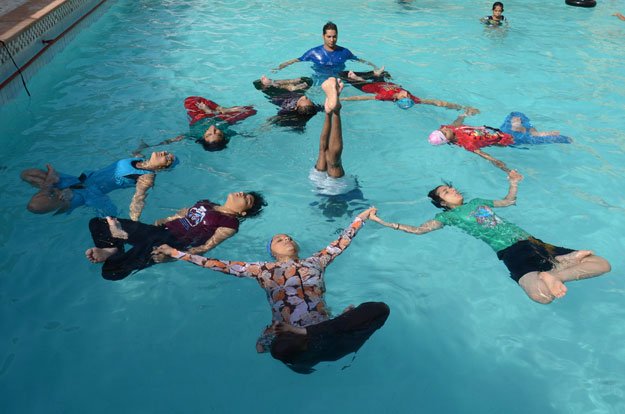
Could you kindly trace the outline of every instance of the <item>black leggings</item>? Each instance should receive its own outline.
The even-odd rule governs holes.
[[[362,72],[354,72],[357,76],[361,77],[365,80],[363,81],[349,79],[347,71],[343,71],[339,73],[339,77],[349,83],[357,89],[362,90],[362,87],[370,83],[379,82],[385,82],[387,78],[390,78],[390,75],[385,71],[378,76],[372,71]]]
[[[271,345],[271,353],[274,358],[283,362],[293,370],[299,373],[310,373],[314,371],[312,367],[322,361],[335,361],[350,353],[357,351],[375,331],[383,326],[390,313],[389,307],[384,302],[366,302],[351,310],[346,312],[335,318],[307,327],[307,335],[300,335],[292,333],[279,334]]]
[[[168,244],[178,249],[184,248],[164,226],[156,226],[126,219],[118,219],[122,229],[128,233],[128,239],[121,239],[112,237],[106,218],[92,218],[89,224],[92,237],[96,247],[101,248],[115,247],[119,250],[107,259],[102,266],[102,277],[109,280],[120,280],[130,275],[133,271],[142,269],[150,266],[154,263],[151,258],[151,254],[154,247],[164,244]],[[132,245],[131,249],[125,251],[124,247],[126,243]]]

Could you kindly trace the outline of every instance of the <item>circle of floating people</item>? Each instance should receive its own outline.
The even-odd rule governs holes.
[[[204,257],[207,252],[236,235],[242,223],[270,207],[260,191],[231,192],[221,204],[203,199],[151,224],[139,222],[148,191],[154,186],[156,174],[172,170],[179,164],[177,156],[163,150],[154,152],[147,158],[140,153],[147,148],[167,146],[190,138],[208,152],[225,150],[236,134],[236,125],[257,113],[253,106],[239,105],[227,107],[200,96],[188,96],[183,103],[189,122],[189,132],[154,144],[142,142],[132,158],[122,159],[98,170],[71,175],[58,172],[48,163],[44,169],[31,168],[22,172],[21,178],[38,189],[26,206],[33,213],[68,213],[83,205],[93,208],[99,215],[88,222],[94,245],[85,251],[86,260],[101,266],[102,278],[118,281],[151,266],[174,260],[182,261],[236,277],[254,279],[266,292],[271,312],[271,322],[264,327],[256,344],[257,353],[267,352],[297,373],[310,373],[321,361],[335,361],[360,349],[371,335],[382,327],[390,314],[390,307],[383,302],[366,301],[356,307],[351,305],[338,315],[332,315],[326,302],[324,277],[327,267],[346,250],[367,221],[419,236],[451,225],[488,244],[507,268],[511,277],[534,302],[547,304],[566,295],[568,282],[594,277],[610,271],[610,264],[592,251],[557,246],[543,241],[498,215],[494,210],[515,205],[521,174],[483,150],[493,146],[515,148],[546,144],[569,144],[573,140],[557,131],[538,131],[524,112],[512,111],[498,127],[465,125],[466,118],[480,113],[477,108],[440,99],[418,97],[393,81],[386,70],[356,56],[348,49],[338,45],[338,27],[329,21],[322,28],[322,44],[278,65],[274,73],[298,62],[312,62],[312,74],[289,79],[272,79],[264,75],[252,83],[278,110],[269,123],[303,133],[308,121],[319,113],[323,117],[316,162],[310,167],[309,179],[320,200],[312,204],[320,207],[328,219],[344,221],[343,216],[355,216],[336,240],[307,257],[301,259],[299,244],[289,234],[255,235],[260,239],[267,238],[266,252],[259,252],[259,259],[268,254],[271,259],[252,262]],[[426,192],[433,205],[441,210],[430,219],[417,226],[382,220],[376,207],[370,207],[355,176],[347,173],[342,163],[343,135],[341,112],[343,103],[368,100],[391,101],[405,111],[416,105],[431,105],[461,112],[453,122],[436,128],[427,139],[430,144],[440,148],[445,144],[461,147],[485,159],[506,173],[509,184],[507,194],[501,199],[476,198],[466,201],[462,193],[448,182]],[[135,187],[129,206],[129,218],[120,217],[120,212],[107,195],[111,190]],[[508,24],[502,2],[494,2],[491,14],[479,20],[492,27]],[[373,67],[370,71],[347,71],[346,61],[355,61]],[[325,96],[324,102],[315,102],[306,94],[313,87],[320,87]],[[342,96],[347,87],[359,93]],[[296,235],[303,229],[292,229]]]

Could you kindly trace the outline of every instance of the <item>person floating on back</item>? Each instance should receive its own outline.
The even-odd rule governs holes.
[[[449,184],[441,185],[430,191],[428,195],[435,206],[444,210],[428,221],[418,226],[387,222],[378,217],[374,211],[369,218],[389,228],[419,235],[440,229],[446,225],[458,227],[470,235],[487,243],[496,253],[498,258],[503,261],[510,272],[510,277],[521,286],[529,297],[538,303],[547,304],[558,298],[562,298],[568,290],[564,283],[594,277],[609,272],[611,268],[608,261],[589,250],[576,250],[555,246],[537,239],[524,230],[500,217],[494,213],[493,208],[515,205],[518,183],[523,177],[515,171],[510,171],[508,177],[510,184],[507,195],[501,200],[493,200],[477,198],[465,203],[463,195]]]
[[[511,171],[504,162],[493,157],[481,149],[489,146],[504,146],[531,144],[529,145],[552,143],[571,143],[573,139],[560,135],[558,131],[546,131],[540,132],[535,129],[526,115],[520,112],[512,112],[508,115],[499,129],[487,126],[471,126],[463,125],[464,118],[472,113],[461,114],[451,125],[443,125],[429,135],[428,140],[432,145],[438,146],[444,144],[450,144],[457,145],[486,159],[505,172]]]
[[[415,104],[424,104],[453,109],[462,109],[464,108],[472,113],[480,113],[477,109],[470,107],[464,107],[458,104],[448,102],[436,99],[422,99],[415,96],[399,85],[384,80],[385,73],[382,67],[382,72],[376,71],[358,74],[352,71],[348,72],[346,79],[351,85],[362,91],[372,95],[363,95],[344,97],[341,98],[342,101],[357,101],[370,100],[393,101],[402,109],[409,109]]]

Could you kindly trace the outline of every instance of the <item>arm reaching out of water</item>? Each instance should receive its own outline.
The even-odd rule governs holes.
[[[505,207],[510,206],[516,204],[516,199],[518,187],[518,182],[522,180],[523,176],[516,171],[511,169],[508,174],[509,185],[509,189],[507,194],[503,200],[494,200],[494,207]]]

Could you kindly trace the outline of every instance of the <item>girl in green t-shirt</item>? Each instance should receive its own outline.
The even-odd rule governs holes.
[[[475,199],[465,203],[462,194],[449,184],[441,185],[430,191],[428,195],[435,206],[444,210],[432,219],[417,227],[396,223],[386,222],[372,212],[370,219],[390,228],[416,234],[422,234],[437,230],[446,225],[452,225],[489,244],[508,268],[512,278],[521,286],[532,300],[545,304],[551,303],[554,299],[563,297],[567,290],[564,282],[589,278],[609,272],[611,268],[608,261],[588,250],[574,250],[549,244],[535,238],[519,227],[496,215],[491,208],[506,207],[515,204],[518,182],[524,177],[515,171],[509,171],[508,176],[510,184],[508,194],[501,200]]]

